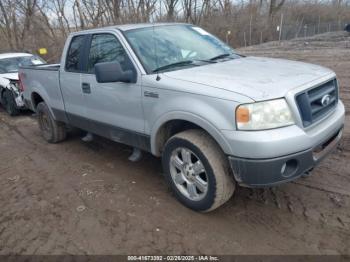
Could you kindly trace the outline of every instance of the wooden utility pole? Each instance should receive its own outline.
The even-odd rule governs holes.
[[[283,20],[283,13],[281,13],[280,27],[279,30],[279,43],[281,40],[282,34]]]
[[[250,18],[250,22],[249,35],[249,45],[252,45],[252,21],[253,17],[251,14]]]

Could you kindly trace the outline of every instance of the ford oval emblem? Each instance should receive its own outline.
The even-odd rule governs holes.
[[[331,96],[328,94],[326,95],[324,95],[321,100],[322,107],[323,105],[324,107],[329,105],[331,100]]]

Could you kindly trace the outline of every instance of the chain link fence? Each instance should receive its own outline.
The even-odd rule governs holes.
[[[346,23],[338,22],[332,22],[328,23],[306,24],[299,25],[301,26],[292,25],[288,25],[282,26],[281,40],[288,40],[294,38],[310,37],[319,34],[321,34],[329,32],[340,31],[345,29]]]
[[[283,19],[281,24],[276,26],[274,30],[273,29],[268,31],[264,30],[260,30],[255,28],[251,29],[248,25],[237,35],[239,39],[236,44],[240,45],[242,47],[264,43],[264,42],[289,40],[297,38],[304,38],[311,37],[315,35],[338,31],[343,31],[345,28],[347,23],[345,22],[339,21],[323,23],[309,24],[304,23],[302,24],[283,24]],[[230,40],[230,36],[227,36],[226,40]]]

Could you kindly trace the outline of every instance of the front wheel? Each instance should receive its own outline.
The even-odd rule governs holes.
[[[20,112],[20,111],[17,106],[16,103],[13,93],[9,90],[7,88],[4,92],[3,99],[3,105],[7,113],[11,116],[15,116],[19,114]]]
[[[38,104],[36,111],[37,111],[39,128],[40,128],[43,137],[47,142],[52,143],[57,143],[64,140],[66,137],[66,127],[64,123],[56,121],[53,117],[46,103],[42,102]]]
[[[235,183],[232,176],[230,176],[228,161],[216,142],[205,132],[200,130],[188,130],[175,135],[166,143],[163,154],[163,166],[166,178],[176,197],[182,204],[196,211],[207,212],[216,209],[227,201],[233,194],[235,187]]]

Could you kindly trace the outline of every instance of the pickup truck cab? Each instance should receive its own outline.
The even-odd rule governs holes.
[[[19,78],[18,73],[19,66],[37,65],[45,63],[41,58],[35,55],[30,54],[26,53],[4,53],[0,55],[0,102],[8,114],[12,116],[17,115],[20,111],[20,110],[26,108],[23,100],[21,87],[18,82]]]
[[[296,179],[312,170],[319,162],[335,148],[341,137],[344,120],[344,107],[339,98],[338,84],[335,73],[325,67],[287,60],[241,56],[217,38],[199,27],[187,24],[138,24],[116,26],[73,33],[69,37],[64,48],[61,64],[32,67],[24,67],[20,70],[25,100],[28,107],[37,112],[39,124],[44,138],[51,143],[61,142],[66,136],[66,126],[70,125],[124,144],[150,152],[162,159],[165,176],[179,201],[188,207],[201,212],[211,211],[226,202],[233,194],[236,184],[252,187],[272,186]]]

